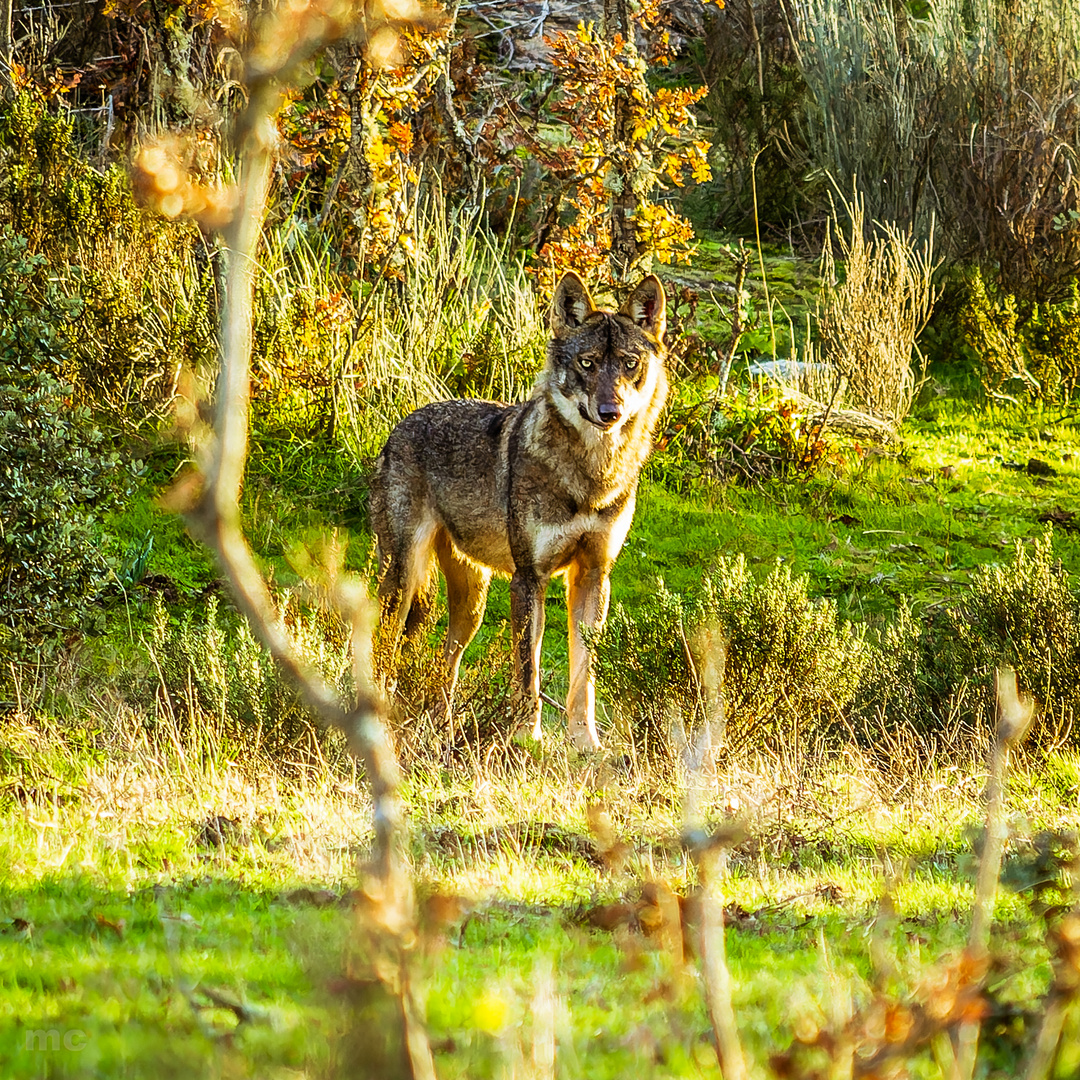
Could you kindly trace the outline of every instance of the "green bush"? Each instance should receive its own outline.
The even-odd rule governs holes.
[[[916,616],[905,604],[872,650],[853,710],[856,728],[874,742],[883,733],[903,728],[919,733],[925,745],[927,736],[944,735],[950,740],[961,728],[987,735],[994,722],[994,674],[1004,664],[1016,670],[1019,689],[1033,696],[1039,707],[1032,738],[1051,735],[1071,723],[1080,704],[1080,599],[1053,553],[1050,530],[1027,546],[1018,540],[1011,564],[984,566],[974,572],[968,591],[944,607]]]
[[[640,747],[653,756],[669,753],[668,727],[675,718],[693,727],[710,708],[709,665],[723,668],[719,681],[723,716],[723,745],[728,752],[763,748],[793,760],[808,736],[824,723],[840,716],[857,689],[865,652],[862,629],[839,621],[833,601],[808,597],[806,579],[793,577],[788,566],[778,564],[762,582],[755,581],[742,555],[721,561],[704,576],[701,588],[692,597],[676,597],[660,582],[652,598],[634,615],[617,605],[604,632],[592,641],[600,693],[610,702],[618,717],[628,723]]]
[[[27,241],[4,226],[0,231],[0,623],[28,634],[76,623],[107,575],[97,515],[116,490],[120,464],[85,410],[72,404],[73,387],[63,375],[70,359],[64,338],[65,323],[77,313],[77,305],[61,296],[43,274],[44,259],[27,253]]]
[[[100,171],[84,159],[74,137],[71,119],[51,112],[46,102],[28,90],[0,105],[0,219],[27,239],[29,251],[44,257],[64,291],[81,299],[77,313],[60,329],[68,343],[68,375],[79,399],[113,415],[113,421],[141,420],[171,396],[179,368],[199,370],[217,363],[216,296],[212,253],[191,223],[164,222],[136,205],[124,166],[115,163]]]
[[[891,737],[898,731],[919,732],[925,746],[933,734],[949,732],[957,718],[954,706],[965,696],[966,684],[954,687],[939,661],[949,645],[948,632],[930,615],[918,618],[904,599],[895,618],[884,627],[878,640],[868,646],[866,661],[852,708],[856,732],[860,740],[870,745],[885,745],[886,755],[892,752]]]
[[[996,668],[1004,664],[1015,668],[1019,688],[1034,696],[1048,711],[1074,710],[1080,702],[1080,602],[1060,562],[1053,555],[1051,530],[1030,543],[1030,548],[1018,540],[1012,564],[980,567],[973,575],[969,590],[952,609],[948,629],[955,644],[947,656],[953,682],[966,677],[989,683]]]
[[[124,169],[116,164],[101,172],[91,166],[73,145],[73,124],[70,118],[50,112],[45,102],[31,91],[23,90],[0,110],[0,200],[8,223],[28,240],[31,250],[49,256],[51,262],[58,262],[61,255],[88,250],[112,235],[132,236],[142,228],[143,214],[132,201]]]
[[[983,387],[990,396],[998,396],[1018,393],[1048,401],[1067,400],[1073,396],[1080,381],[1080,290],[1074,281],[1067,299],[1033,306],[1026,318],[1022,316],[1017,299],[1011,294],[992,296],[979,272],[970,281],[958,319],[965,343],[978,359]]]
[[[170,618],[160,597],[156,597],[148,646],[172,713],[181,721],[195,721],[199,714],[214,716],[239,748],[267,753],[285,764],[309,764],[331,753],[335,759],[344,756],[344,741],[315,727],[309,712],[243,618],[223,618],[216,596],[209,596],[201,619],[189,610],[178,621]],[[340,692],[343,703],[352,699],[351,655],[346,630],[332,617],[315,610],[302,610],[287,596],[280,612],[293,638],[294,645],[303,661]]]

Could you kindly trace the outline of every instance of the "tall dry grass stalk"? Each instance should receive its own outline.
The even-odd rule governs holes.
[[[876,224],[876,236],[868,226],[862,197],[855,193],[850,203],[841,200],[842,211],[833,210],[822,255],[822,276],[826,284],[824,295],[810,321],[811,339],[796,364],[789,366],[789,388],[826,406],[823,427],[831,410],[854,410],[894,431],[909,412],[919,386],[922,358],[916,341],[929,317],[936,296],[933,280],[935,265],[931,240],[920,242],[890,222]],[[837,257],[844,268],[842,276],[837,267]],[[840,227],[843,220],[851,222],[847,228]]]
[[[383,705],[370,680],[371,629],[365,588],[330,569],[323,592],[351,625],[356,699],[351,707],[343,708],[335,690],[306,668],[281,619],[242,530],[239,501],[248,452],[251,387],[251,349],[256,255],[266,210],[275,138],[272,121],[283,91],[299,64],[321,46],[351,30],[357,21],[365,35],[395,33],[395,22],[376,4],[330,3],[284,7],[268,15],[254,30],[244,58],[247,103],[236,119],[233,144],[238,148],[237,186],[232,213],[221,234],[227,265],[221,320],[221,361],[212,429],[202,441],[199,471],[180,480],[168,497],[173,508],[184,511],[190,530],[214,552],[240,611],[321,723],[341,730],[363,767],[373,795],[375,836],[371,860],[362,875],[363,918],[357,929],[369,952],[374,977],[399,1024],[397,1059],[383,1063],[384,1074],[423,1080],[434,1077],[432,1054],[410,978],[409,954],[417,939],[414,888],[405,860],[404,821],[399,791],[400,773],[383,717]],[[167,196],[176,186],[145,164],[148,188]]]

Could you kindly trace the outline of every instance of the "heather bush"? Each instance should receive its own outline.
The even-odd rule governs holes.
[[[952,744],[961,730],[986,738],[994,724],[994,675],[1001,666],[1014,668],[1020,690],[1033,696],[1039,708],[1032,738],[1050,739],[1071,728],[1080,700],[1080,598],[1053,552],[1051,531],[1042,536],[1027,543],[1018,541],[1011,562],[977,568],[967,590],[942,607],[916,614],[905,603],[871,650],[853,711],[856,728],[874,742],[883,734],[905,729],[919,734],[918,744],[927,752],[943,740]]]
[[[839,621],[834,601],[809,597],[805,578],[793,576],[789,567],[779,563],[760,583],[751,574],[742,555],[731,559],[723,558],[704,576],[700,589],[687,598],[674,595],[660,581],[652,597],[633,615],[617,604],[603,633],[592,641],[600,696],[609,702],[619,722],[628,725],[637,744],[651,757],[671,755],[670,725],[696,728],[704,719],[712,723],[726,753],[762,747],[795,762],[808,736],[825,723],[840,716],[856,691],[865,653],[862,629]],[[707,669],[714,666],[722,700],[715,702]]]
[[[159,598],[155,600],[147,643],[169,712],[183,724],[196,724],[200,715],[213,716],[219,723],[215,728],[229,734],[236,744],[268,754],[283,765],[310,763],[335,746],[344,757],[344,745],[315,727],[310,713],[264,647],[256,640],[247,621],[224,614],[215,595],[208,596],[201,612],[189,610],[178,619],[171,618]],[[340,691],[343,702],[351,699],[351,651],[346,630],[334,616],[300,606],[292,597],[285,597],[280,613],[304,662]]]
[[[982,275],[976,271],[965,291],[965,298],[957,313],[957,321],[965,343],[975,356],[984,390],[992,397],[1020,395],[1050,401],[1068,400],[1073,396],[1080,381],[1080,290],[1074,281],[1067,299],[1034,305],[1025,318],[1015,296],[988,288]]]
[[[115,493],[122,472],[118,459],[86,411],[72,402],[73,388],[65,375],[71,359],[65,340],[65,324],[77,315],[78,305],[60,295],[46,277],[44,259],[28,253],[26,240],[5,227],[0,228],[0,623],[25,635],[76,624],[109,573],[103,557],[99,513]]]

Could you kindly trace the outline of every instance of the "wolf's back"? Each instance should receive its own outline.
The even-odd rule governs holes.
[[[522,407],[482,400],[466,399],[429,404],[408,415],[394,428],[377,460],[372,496],[372,514],[377,533],[386,517],[400,521],[426,507],[439,525],[445,526],[458,549],[471,558],[504,572],[512,572],[512,565],[507,566],[505,459],[506,433]]]

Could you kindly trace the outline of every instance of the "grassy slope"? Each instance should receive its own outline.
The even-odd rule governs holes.
[[[349,1021],[336,986],[356,849],[368,834],[368,805],[350,784],[327,770],[301,783],[252,767],[241,747],[210,739],[163,750],[131,735],[130,685],[144,696],[133,703],[161,721],[150,676],[124,682],[138,658],[149,603],[143,587],[111,611],[113,632],[64,657],[64,707],[38,684],[27,689],[25,712],[93,718],[103,728],[85,739],[57,730],[20,732],[5,718],[6,778],[0,798],[0,1057],[9,1076],[322,1075],[334,1033]],[[534,1018],[551,988],[561,1076],[716,1076],[696,981],[666,948],[636,936],[599,931],[582,924],[583,910],[657,876],[683,891],[690,876],[677,846],[679,794],[666,778],[634,771],[584,772],[564,761],[557,739],[545,755],[445,769],[436,761],[413,775],[408,788],[420,889],[466,896],[473,913],[432,935],[421,963],[442,1076],[481,1076],[507,1070],[531,1054]],[[741,552],[764,572],[776,558],[787,559],[850,618],[881,620],[902,596],[933,604],[961,586],[973,566],[1007,558],[1013,542],[1041,533],[1040,513],[1080,507],[1080,430],[1072,416],[1029,409],[984,409],[931,392],[903,432],[903,450],[895,456],[849,458],[811,479],[674,494],[655,478],[643,485],[635,527],[614,574],[614,599],[632,607],[661,575],[672,589],[689,587],[715,554]],[[736,858],[727,887],[735,923],[729,945],[741,1031],[758,1059],[789,1039],[796,1020],[833,1010],[846,993],[863,994],[882,883],[879,853],[901,874],[895,924],[884,928],[904,986],[918,983],[928,962],[957,948],[964,938],[972,878],[969,830],[979,821],[982,780],[939,768],[891,781],[852,760],[800,779],[775,776],[771,762],[729,777],[717,803],[747,813],[758,838]],[[350,535],[350,567],[370,566],[361,477],[346,459],[296,437],[260,440],[246,491],[251,536],[280,585],[294,580],[287,551],[331,523]],[[145,492],[113,526],[127,545],[154,536],[150,572],[168,577],[197,612],[214,568]],[[1065,755],[1014,785],[1011,814],[1020,835],[1045,827],[1077,827],[1080,763]],[[1023,961],[1002,987],[1005,999],[1023,1001],[1048,983],[1047,953],[1024,906],[1007,895],[1000,902],[1000,951]],[[634,849],[626,876],[608,875],[585,857],[585,802],[602,797]],[[565,690],[565,608],[557,585],[550,600],[544,667],[552,694]],[[83,1050],[27,1051],[26,1030],[83,1031]],[[505,585],[496,584],[475,657],[509,613]],[[239,832],[220,847],[205,842],[202,824],[219,813],[237,821]],[[1076,534],[1058,529],[1054,546],[1070,573],[1080,572]],[[525,820],[560,824],[543,845],[511,827]],[[1057,474],[1043,479],[1006,465],[1048,461]],[[243,1021],[207,993],[251,1006]],[[1004,1029],[992,1057],[1008,1062],[1012,1035]],[[333,892],[295,894],[301,884]]]

